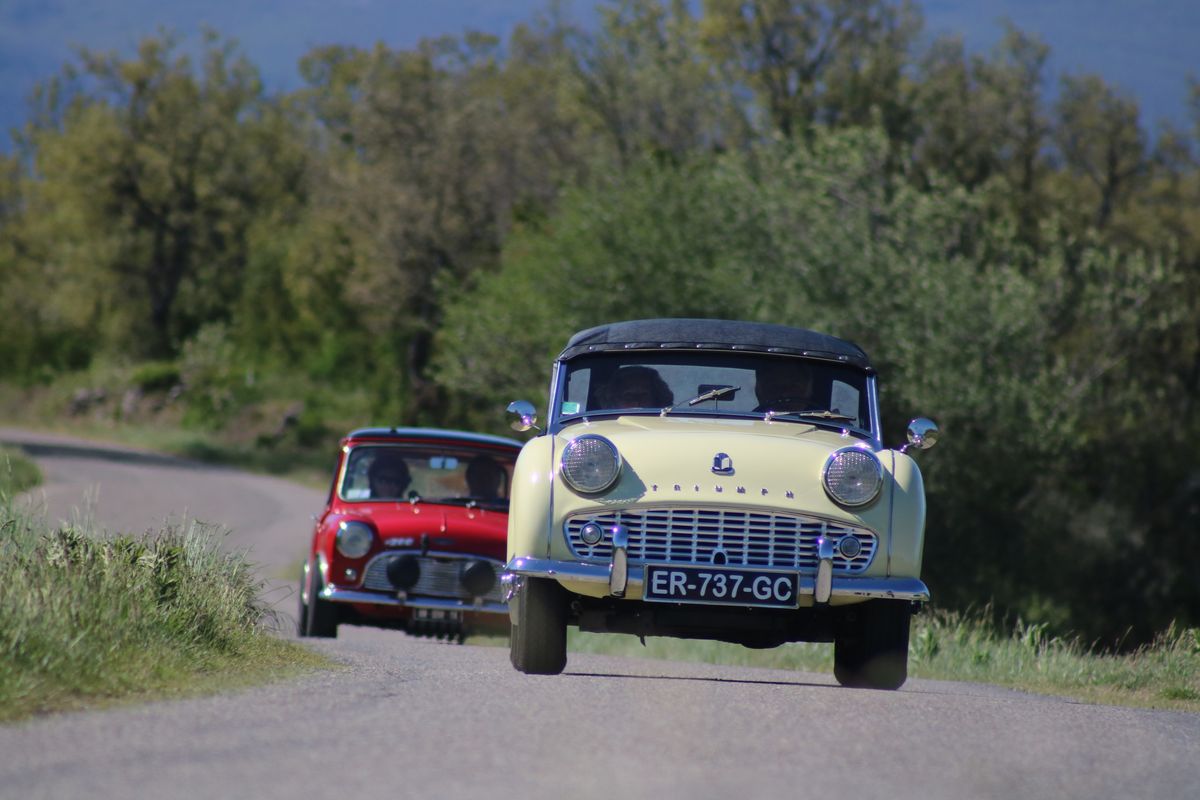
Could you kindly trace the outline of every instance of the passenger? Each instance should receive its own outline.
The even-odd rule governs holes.
[[[786,358],[774,358],[756,369],[755,394],[759,404],[754,411],[795,411],[810,410],[814,408],[813,380],[811,368],[806,364],[796,359]]]
[[[469,462],[465,472],[469,496],[484,499],[495,499],[501,497],[502,488],[506,473],[505,469],[494,459],[487,455],[478,455]]]
[[[618,369],[597,393],[597,398],[601,409],[641,408],[659,408],[669,406],[674,402],[672,393],[666,383],[655,369],[644,366],[626,366]]]
[[[368,469],[368,477],[371,498],[402,498],[411,481],[411,473],[405,460],[397,451],[389,449],[380,449],[372,461]]]

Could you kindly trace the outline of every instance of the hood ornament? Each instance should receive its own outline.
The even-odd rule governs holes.
[[[731,457],[725,453],[719,452],[714,456],[711,470],[714,474],[721,475],[734,475],[734,470],[733,463]]]

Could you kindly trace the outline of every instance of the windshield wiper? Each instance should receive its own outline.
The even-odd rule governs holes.
[[[856,422],[857,417],[844,414],[825,409],[819,409],[815,410],[801,410],[767,411],[764,417],[764,421],[771,421],[773,418],[781,416],[797,416],[805,418],[817,418],[822,420]]]
[[[703,393],[687,401],[679,403],[663,408],[660,412],[660,416],[664,417],[677,408],[684,405],[691,407],[706,401],[718,399],[728,394],[734,393],[738,391],[741,387],[727,386],[720,386]]]

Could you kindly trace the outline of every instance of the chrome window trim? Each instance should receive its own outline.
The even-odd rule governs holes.
[[[561,412],[561,398],[565,393],[565,361],[557,360],[553,363],[550,387],[550,397],[545,433],[556,435],[569,425],[600,419],[615,418],[621,416],[659,416],[659,410],[644,410],[636,411],[620,410],[583,413],[564,418]],[[846,430],[858,437],[872,442],[875,450],[883,449],[878,406],[877,377],[873,369],[866,373],[868,416],[871,431],[847,425],[843,422],[779,417],[771,421],[813,425],[838,430]],[[755,412],[723,412],[719,413],[677,410],[671,416],[681,416],[736,419],[763,419],[763,414]],[[694,352],[689,350],[656,349],[652,350],[625,351],[650,353],[675,352]]]
[[[884,450],[882,438],[881,421],[879,412],[877,378],[876,373],[870,372],[867,377],[868,408],[869,420],[871,427],[871,437],[876,451]]]

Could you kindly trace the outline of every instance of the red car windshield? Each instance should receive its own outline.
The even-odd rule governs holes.
[[[339,497],[348,501],[387,500],[418,500],[425,502],[477,503],[481,505],[507,505],[515,456],[493,451],[449,446],[380,444],[362,444],[353,447],[347,455],[339,487]]]

